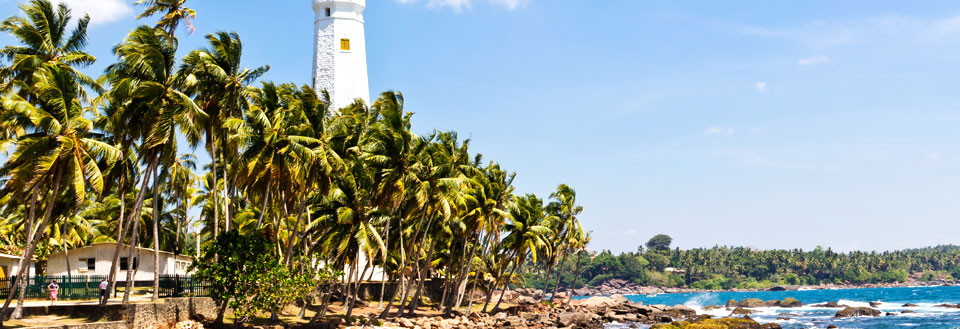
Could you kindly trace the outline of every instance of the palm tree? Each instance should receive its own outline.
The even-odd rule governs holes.
[[[69,24],[72,18],[70,9],[64,4],[59,4],[56,8],[47,0],[33,0],[28,3],[18,6],[26,17],[12,16],[0,23],[0,31],[8,32],[23,45],[21,46],[7,46],[0,50],[0,55],[11,62],[9,66],[0,67],[0,91],[9,91],[15,88],[19,89],[19,95],[29,101],[33,96],[30,92],[34,84],[34,73],[45,66],[55,66],[67,72],[81,85],[97,92],[102,92],[100,85],[77,69],[94,64],[95,58],[83,51],[86,45],[87,36],[86,32],[89,19],[87,15],[77,20],[77,26],[68,34]]]
[[[154,194],[157,194],[159,183],[156,178],[161,160],[170,158],[175,153],[176,139],[175,127],[180,127],[185,137],[197,139],[198,132],[192,124],[205,117],[190,97],[178,90],[181,80],[174,73],[177,43],[166,31],[142,26],[132,31],[124,42],[114,48],[120,62],[108,66],[106,78],[112,88],[106,95],[105,99],[116,112],[110,114],[126,126],[130,135],[140,140],[142,157],[147,166],[133,210],[125,222],[123,231],[126,232],[135,215],[140,214],[148,183],[154,180]],[[154,221],[154,254],[155,266],[159,261],[159,248],[158,222]],[[118,240],[109,278],[112,282],[122,242]],[[155,196],[153,211],[157,215],[159,200]],[[154,285],[158,292],[159,274],[155,272]]]
[[[582,206],[576,204],[576,190],[565,184],[560,184],[555,192],[551,193],[550,198],[555,200],[548,204],[547,211],[553,214],[554,217],[558,219],[558,226],[555,231],[555,238],[550,241],[553,245],[553,249],[562,254],[558,268],[562,269],[565,263],[572,245],[576,244],[578,240],[583,234],[583,230],[577,217],[583,210]],[[551,296],[551,303],[555,298],[556,292],[559,286],[562,275],[558,274]],[[550,270],[551,267],[547,269],[547,278],[544,289],[545,293],[549,284]],[[556,255],[553,256],[555,261]]]
[[[43,194],[43,199],[46,203],[46,209],[41,222],[37,229],[30,228],[20,267],[14,286],[21,280],[28,260],[32,259],[36,244],[52,219],[54,207],[75,209],[85,201],[89,190],[99,193],[103,190],[103,180],[99,160],[104,159],[110,162],[119,156],[119,152],[112,146],[96,139],[92,131],[93,123],[84,116],[93,110],[83,105],[87,97],[82,85],[70,70],[54,65],[45,65],[35,72],[33,91],[36,98],[36,105],[17,95],[12,95],[3,98],[4,107],[10,108],[31,121],[33,126],[32,133],[19,137],[13,154],[0,169],[0,176],[6,180],[1,194],[31,195],[31,206],[38,193]],[[0,314],[4,314],[15,292],[11,288]],[[14,317],[20,316],[19,311],[15,311]],[[21,286],[21,297],[25,294]],[[18,310],[22,303],[18,302]]]
[[[196,96],[194,100],[206,115],[197,125],[203,128],[207,150],[210,152],[214,181],[218,180],[217,158],[222,159],[226,165],[229,154],[226,132],[223,128],[224,123],[230,119],[240,118],[249,107],[248,96],[248,86],[254,82],[269,70],[269,66],[258,67],[254,69],[242,68],[241,63],[243,48],[242,42],[236,33],[219,32],[205,36],[209,43],[209,47],[192,51],[184,58],[179,74],[186,77],[185,92]],[[230,221],[229,197],[224,197],[224,210],[226,229],[230,230]],[[214,202],[214,238],[219,234],[218,204]],[[223,193],[229,193],[227,186],[228,168],[223,168]],[[182,2],[186,0],[151,0],[155,2]],[[194,147],[199,143],[199,139],[190,141]]]
[[[177,28],[181,22],[186,24],[189,32],[193,32],[195,28],[190,20],[196,16],[196,12],[189,8],[185,7],[186,0],[139,0],[134,4],[146,6],[143,12],[136,17],[140,19],[152,16],[159,13],[163,15],[154,28],[166,30],[167,34],[173,36]]]
[[[503,246],[504,250],[509,253],[514,261],[511,272],[503,282],[503,289],[500,297],[493,309],[498,309],[504,293],[508,289],[510,280],[514,274],[524,263],[528,254],[532,256],[533,262],[537,261],[537,250],[546,246],[545,236],[552,231],[543,225],[546,218],[542,200],[532,193],[518,198],[516,204],[510,210],[510,218],[505,227],[508,236],[504,237]]]

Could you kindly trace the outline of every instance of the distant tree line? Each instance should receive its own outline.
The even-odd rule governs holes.
[[[616,255],[609,251],[593,252],[585,251],[579,262],[570,264],[558,271],[561,275],[560,280],[565,287],[571,287],[577,281],[576,287],[595,287],[615,278],[643,285],[666,287],[683,287],[703,289],[768,288],[779,285],[855,284],[904,282],[911,278],[918,281],[960,278],[960,246],[949,245],[887,252],[867,252],[857,251],[842,253],[821,246],[807,252],[801,249],[785,250],[758,250],[753,248],[720,246],[683,250],[669,247],[673,240],[668,236],[661,234],[652,238],[635,252],[624,252]],[[536,269],[543,265],[529,262],[525,285],[538,288],[543,276]]]

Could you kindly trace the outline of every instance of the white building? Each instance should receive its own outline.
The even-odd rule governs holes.
[[[69,250],[69,269],[71,275],[108,276],[116,244],[111,242],[93,244],[85,247]],[[122,248],[118,265],[118,280],[124,280],[127,269],[130,265],[135,272],[135,281],[153,281],[154,266],[153,249],[134,247],[132,260],[128,259],[130,248],[124,244]],[[172,253],[160,250],[160,275],[172,275],[176,274],[185,275],[192,261],[191,257],[182,255],[176,256]],[[67,264],[65,254],[62,250],[61,252],[48,256],[47,265],[47,276],[67,276]]]
[[[19,265],[21,260],[21,256],[16,256],[5,254],[0,254],[0,278],[9,278],[15,276],[19,270]],[[28,276],[32,276],[36,275],[36,266],[34,261],[30,261],[28,267]]]
[[[365,0],[313,0],[313,9],[315,13],[314,65],[313,75],[314,87],[318,93],[325,90],[329,93],[332,103],[333,109],[338,110],[351,104],[358,98],[369,104],[370,95],[367,70],[363,11],[365,7]]]

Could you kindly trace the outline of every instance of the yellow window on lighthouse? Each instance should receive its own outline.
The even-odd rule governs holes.
[[[349,51],[350,49],[350,40],[345,38],[340,40],[340,44],[341,50]]]

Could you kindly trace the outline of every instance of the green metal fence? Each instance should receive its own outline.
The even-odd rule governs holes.
[[[95,299],[99,297],[99,284],[106,276],[78,276],[35,276],[27,278],[26,298],[49,299],[49,293],[48,285],[56,279],[59,288],[58,299],[64,300]],[[159,283],[160,287],[158,297],[200,297],[207,296],[208,284],[187,276],[161,275]],[[13,287],[15,277],[0,278],[0,296],[6,296]],[[121,281],[118,287],[123,286]]]
[[[25,298],[40,298],[45,299],[49,298],[49,292],[48,285],[55,280],[59,287],[58,294],[58,298],[62,300],[89,299],[96,299],[99,295],[98,287],[101,280],[105,279],[105,276],[81,276],[35,276],[27,278],[27,287],[25,293]],[[5,296],[12,287],[14,281],[14,277],[0,279],[0,295]]]
[[[161,275],[159,279],[159,298],[172,297],[203,297],[207,296],[209,285],[205,282],[199,280],[195,280],[189,276],[169,275]]]

